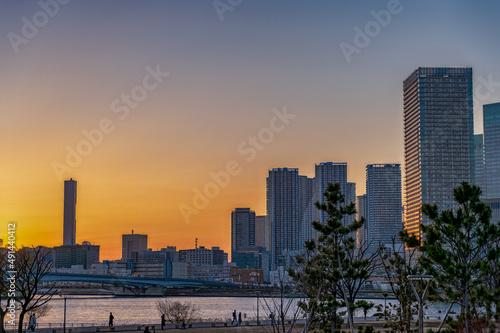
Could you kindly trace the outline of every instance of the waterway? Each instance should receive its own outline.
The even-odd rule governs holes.
[[[75,326],[104,326],[108,324],[109,313],[113,312],[115,326],[137,324],[158,324],[161,316],[156,308],[156,302],[162,297],[141,297],[87,296],[67,296],[66,303],[66,322],[68,327]],[[236,310],[249,320],[257,320],[257,298],[247,297],[198,297],[172,296],[167,299],[175,300],[188,301],[196,305],[198,309],[195,317],[202,321],[215,320],[231,320],[232,312]],[[56,296],[49,303],[51,308],[46,315],[37,319],[40,328],[63,324],[64,312],[64,298]],[[262,320],[270,313],[268,308],[274,300],[259,298],[259,316]],[[426,315],[438,316],[441,310],[443,314],[447,309],[446,304],[431,304],[426,311]],[[384,305],[384,299],[369,299],[372,303]],[[298,300],[293,300],[289,313],[293,312]],[[376,312],[376,308],[368,311],[368,317]],[[358,310],[355,315],[359,317],[363,316],[362,310]],[[387,304],[396,302],[395,300],[387,299]],[[456,306],[452,309],[458,312],[460,308]]]

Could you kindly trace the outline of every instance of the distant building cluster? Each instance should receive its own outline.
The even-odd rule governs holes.
[[[465,181],[481,187],[483,200],[493,209],[493,220],[500,221],[500,103],[483,105],[483,134],[473,135],[473,94],[472,69],[459,67],[419,67],[403,81],[404,127],[404,166],[388,161],[366,165],[366,194],[356,195],[356,184],[348,181],[348,162],[323,162],[315,165],[315,173],[313,178],[300,174],[297,168],[280,167],[269,170],[266,185],[266,215],[257,215],[251,207],[237,207],[231,213],[231,262],[227,261],[229,255],[218,247],[207,248],[197,245],[192,249],[177,250],[176,246],[168,246],[156,251],[148,248],[148,235],[134,233],[122,235],[122,256],[120,260],[99,262],[99,246],[88,243],[76,244],[76,218],[77,182],[71,179],[64,182],[64,219],[63,244],[50,249],[55,271],[163,278],[175,278],[255,284],[272,283],[289,267],[294,265],[296,255],[304,252],[304,242],[319,237],[311,225],[314,220],[325,225],[329,217],[316,207],[316,203],[325,203],[324,193],[329,183],[338,183],[345,198],[344,206],[355,202],[357,214],[345,217],[342,223],[349,224],[356,219],[364,219],[364,225],[352,236],[358,246],[373,252],[381,245],[392,247],[393,242],[398,242],[398,233],[405,228],[410,233],[422,237],[421,224],[430,223],[422,215],[421,208],[424,203],[435,204],[442,210],[456,208],[453,198],[453,189]]]
[[[422,237],[420,225],[430,223],[422,215],[421,208],[423,203],[436,204],[441,210],[457,208],[453,199],[453,190],[464,181],[480,186],[483,192],[483,199],[492,209],[494,221],[500,221],[500,103],[483,105],[483,134],[473,135],[472,68],[443,68],[419,67],[403,81],[404,117],[404,183],[400,164],[392,163],[367,164],[366,169],[366,194],[356,196],[356,184],[347,181],[347,163],[328,162],[316,164],[314,178],[300,175],[297,168],[275,168],[269,171],[267,182],[267,214],[265,218],[265,234],[255,238],[255,243],[264,242],[265,248],[254,253],[236,252],[231,259],[239,266],[261,267],[271,270],[265,277],[273,276],[285,267],[291,265],[296,254],[303,252],[304,241],[318,237],[310,222],[315,220],[325,224],[329,216],[315,207],[315,202],[324,203],[323,193],[329,183],[338,183],[345,198],[345,204],[356,202],[357,215],[345,218],[344,223],[348,224],[356,218],[365,220],[365,224],[353,237],[359,247],[367,247],[369,251],[375,251],[381,244],[391,248],[393,242],[398,243],[398,233],[405,228],[409,233]],[[240,241],[239,236],[252,226],[244,225],[237,231],[232,218],[232,245]],[[269,265],[263,267],[261,258],[270,257]],[[237,207],[233,214],[242,209]]]

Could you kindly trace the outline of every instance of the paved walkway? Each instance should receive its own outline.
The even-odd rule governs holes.
[[[249,332],[273,332],[268,321],[261,321],[262,326],[257,326],[256,322],[252,322],[248,323],[244,322],[242,326],[232,326],[230,322],[218,322],[214,323],[206,322],[192,323],[189,328],[189,324],[186,330],[198,333],[205,332],[209,332],[213,333],[218,332],[226,333]],[[144,330],[144,325],[129,325],[125,326],[118,326],[111,328],[106,326],[100,327],[81,327],[67,328],[65,333],[83,333],[106,332],[135,333],[142,333]],[[355,323],[356,332],[359,326],[366,326],[370,325],[380,332],[389,332],[389,330],[383,328],[385,322],[382,320],[368,320],[366,321],[362,320]],[[155,325],[154,330],[150,324],[150,332],[153,333],[184,331],[180,329],[180,325],[168,324],[162,332],[159,325]],[[440,320],[425,320],[425,331],[430,328],[437,330]],[[54,329],[52,328],[35,329],[35,333],[64,333],[61,328]],[[294,332],[299,332],[303,325],[303,320],[297,324],[297,330]],[[344,326],[343,330],[349,330],[348,326]]]

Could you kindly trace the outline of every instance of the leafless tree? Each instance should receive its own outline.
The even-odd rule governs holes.
[[[415,297],[409,280],[407,275],[417,275],[422,274],[422,270],[420,266],[417,262],[418,253],[417,248],[419,241],[415,236],[411,236],[405,231],[399,233],[400,242],[397,242],[395,237],[392,238],[392,249],[388,249],[384,246],[381,246],[380,256],[385,272],[386,278],[389,283],[392,293],[399,302],[396,304],[389,303],[388,308],[384,307],[384,316],[388,326],[392,331],[404,333],[412,332],[411,324],[413,316],[417,311],[417,301]]]
[[[272,322],[272,326],[262,326],[263,330],[267,332],[272,332],[289,333],[293,331],[301,314],[301,310],[297,303],[299,297],[301,296],[298,291],[299,290],[288,275],[286,268],[281,266],[282,269],[277,270],[277,282],[275,286],[267,288],[267,297],[262,297],[265,305],[265,312],[268,318],[270,318]]]
[[[53,297],[56,291],[52,286],[41,290],[41,283],[43,278],[49,273],[52,266],[52,262],[49,258],[49,252],[47,248],[41,247],[23,248],[16,252],[16,293],[17,291],[16,299],[20,308],[20,312],[18,318],[18,333],[23,333],[23,321],[26,314],[41,308]]]
[[[50,304],[47,303],[33,310],[27,312],[27,316],[29,317],[34,314],[35,315],[37,319],[45,316],[49,313],[52,307],[51,308]]]
[[[160,315],[164,314],[167,321],[171,323],[178,323],[189,322],[194,319],[194,315],[198,310],[197,306],[188,301],[183,302],[165,299],[161,299],[156,301],[156,308]]]
[[[7,308],[9,296],[8,297],[9,291],[9,286],[10,282],[6,279],[9,277],[8,270],[8,250],[3,248],[0,251],[0,333],[6,333],[4,325],[4,321],[9,309]]]

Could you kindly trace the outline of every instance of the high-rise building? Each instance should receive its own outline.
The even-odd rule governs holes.
[[[351,182],[348,182],[345,194],[345,204],[356,204],[356,184]],[[354,222],[356,218],[356,214],[351,215],[347,216],[344,217],[344,221],[345,225],[348,225]],[[352,232],[349,236],[356,240],[356,232]]]
[[[500,199],[500,103],[495,103],[493,104],[488,104],[483,106],[483,117],[484,139],[484,152],[486,187],[486,194],[485,198],[490,200],[495,199]]]
[[[316,239],[316,232],[312,226],[312,222],[315,220],[316,214],[316,210],[314,198],[314,190],[315,178],[309,178],[306,176],[300,176],[300,194],[301,206],[300,208],[302,213],[301,217],[299,238],[299,251],[304,247],[305,241],[309,240]]]
[[[63,245],[76,245],[76,213],[77,191],[77,182],[71,178],[72,179],[64,181],[64,204],[63,227]]]
[[[262,247],[266,248],[266,218],[265,214],[260,216],[256,216],[255,219],[255,246]]]
[[[75,265],[82,266],[83,269],[89,269],[93,263],[99,263],[100,245],[92,245],[88,242],[83,242],[83,245],[65,245],[54,247],[55,253],[55,268],[70,268]]]
[[[315,165],[315,202],[325,203],[324,191],[325,192],[329,183],[339,183],[341,191],[345,198],[346,203],[351,203],[347,200],[351,195],[353,193],[348,193],[347,176],[347,162],[340,163],[326,162]],[[324,224],[325,224],[329,216],[324,212],[316,209],[316,220]],[[355,202],[355,198],[350,198],[353,202]]]
[[[363,195],[357,196],[356,201],[356,220],[366,219],[365,220],[363,227],[357,230],[356,241],[357,239],[357,247],[360,248],[365,242],[367,238],[368,234],[368,222],[367,220],[368,214],[367,195],[365,194]]]
[[[300,231],[300,220],[302,215],[300,211],[301,202],[300,193],[300,177],[296,168],[275,168],[270,170],[267,179],[267,210],[268,224],[267,228],[270,239],[271,265],[273,270],[277,268],[278,258],[284,251],[291,250],[298,250],[300,241],[299,233]]]
[[[326,162],[315,165],[315,202],[325,203],[324,193],[326,190],[329,183],[339,183],[341,192],[344,196],[345,205],[356,203],[356,184],[354,183],[347,182],[347,163],[343,162],[338,163]],[[315,219],[323,224],[325,224],[328,218],[327,212],[315,209]],[[356,215],[344,216],[342,220],[344,225],[348,225],[355,221]],[[353,233],[349,236],[355,239],[357,234]]]
[[[482,197],[486,197],[486,185],[485,170],[484,155],[483,134],[474,135],[474,173],[472,179],[472,184],[479,186],[482,190]]]
[[[456,208],[453,198],[453,189],[463,181],[471,181],[474,166],[473,147],[473,110],[472,99],[473,93],[471,68],[438,68],[420,67],[408,76],[403,82],[404,98],[404,132],[405,166],[405,208],[404,219],[405,227],[409,233],[421,236],[420,224],[429,222],[422,217],[421,207],[423,203],[437,204],[440,210]]]
[[[127,260],[132,259],[136,261],[138,260],[138,253],[147,250],[148,246],[148,239],[147,235],[143,234],[134,234],[133,229],[131,234],[122,234],[122,260]]]
[[[356,184],[351,182],[348,182],[347,184],[347,188],[345,196],[345,202],[349,204],[352,203],[356,203]]]
[[[367,207],[366,218],[367,234],[365,240],[371,249],[376,249],[382,244],[391,244],[393,238],[397,238],[399,231],[403,229],[403,217],[401,191],[401,169],[400,164],[370,164],[366,166],[366,191]]]
[[[254,211],[250,210],[250,208],[236,208],[231,214],[231,253],[238,251],[243,247],[255,246],[255,221],[256,217]]]

